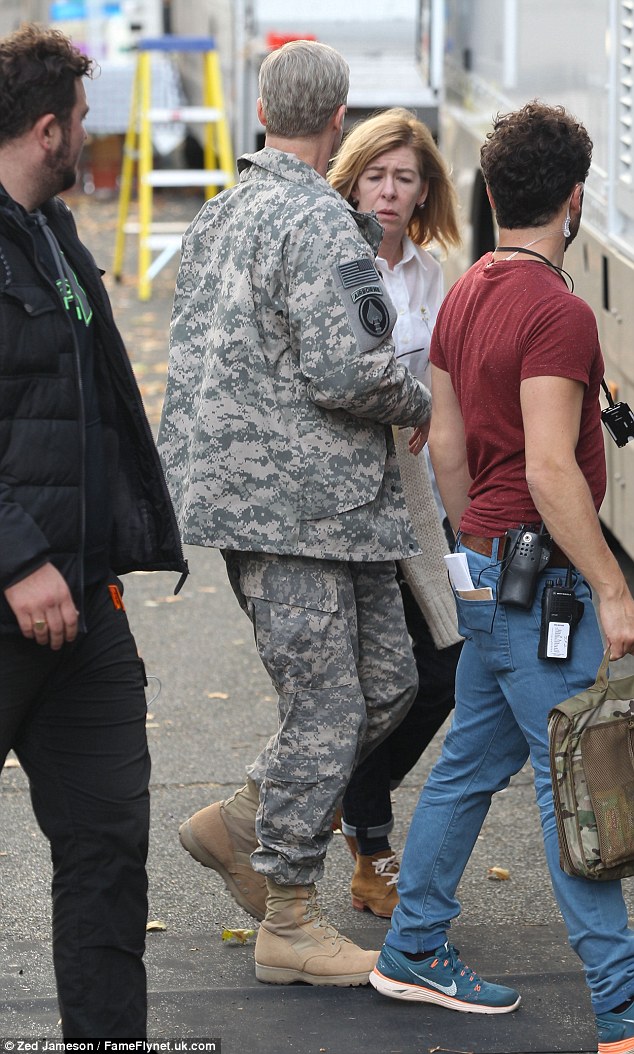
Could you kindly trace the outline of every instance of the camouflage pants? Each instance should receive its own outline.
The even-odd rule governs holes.
[[[417,690],[417,673],[404,617],[403,606],[393,562],[353,563],[257,553],[225,553],[229,578],[239,601],[253,623],[258,652],[277,691],[279,727],[248,771],[260,788],[260,806],[255,827],[261,847],[252,856],[253,867],[284,885],[309,884],[320,877],[331,832],[332,818],[356,763],[391,732],[407,713]]]

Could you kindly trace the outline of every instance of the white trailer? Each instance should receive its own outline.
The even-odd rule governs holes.
[[[183,35],[212,35],[217,41],[236,154],[257,149],[261,144],[263,131],[256,117],[257,80],[260,63],[270,49],[269,34],[279,38],[308,34],[339,49],[350,65],[349,121],[386,107],[400,105],[408,107],[436,131],[442,57],[442,30],[443,0],[423,3],[419,0],[349,0],[345,5],[338,0],[320,0],[319,4],[289,0],[199,0],[195,5],[189,0],[171,0],[171,32]],[[189,97],[196,100],[200,87],[192,73],[182,69]]]
[[[585,124],[594,142],[593,162],[586,189],[581,232],[566,257],[565,267],[574,277],[575,291],[595,309],[606,366],[606,380],[615,398],[634,404],[634,0],[446,0],[445,82],[440,124],[441,147],[452,165],[462,204],[465,239],[463,256],[454,258],[448,264],[449,277],[455,277],[494,244],[494,229],[479,163],[480,147],[496,113],[512,110],[534,98],[565,106]],[[608,491],[601,512],[602,519],[630,556],[634,557],[634,442],[619,450],[607,435]]]

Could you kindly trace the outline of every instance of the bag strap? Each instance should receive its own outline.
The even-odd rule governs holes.
[[[608,683],[608,671],[610,656],[610,648],[609,644],[604,653],[603,659],[598,670],[596,679],[594,684],[590,690],[596,689],[601,690],[607,689]]]

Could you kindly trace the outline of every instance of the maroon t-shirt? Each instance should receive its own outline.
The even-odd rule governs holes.
[[[465,422],[468,468],[473,481],[469,494],[471,503],[462,515],[461,530],[478,535],[495,536],[523,523],[538,523],[541,519],[531,499],[525,476],[524,433],[519,394],[521,381],[528,377],[559,376],[582,381],[585,389],[576,457],[598,510],[605,494],[606,472],[598,393],[604,369],[594,314],[586,303],[569,292],[558,273],[539,261],[519,260],[495,262],[489,253],[468,270],[446,295],[433,331],[430,355],[431,363],[449,373]]]

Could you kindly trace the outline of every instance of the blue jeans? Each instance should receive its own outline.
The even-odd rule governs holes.
[[[491,587],[494,599],[469,601],[456,597],[459,625],[465,641],[457,669],[455,714],[440,757],[428,779],[415,810],[404,851],[398,887],[400,900],[385,943],[406,952],[432,950],[444,943],[450,923],[461,911],[455,893],[489,808],[494,792],[504,789],[530,756],[547,860],[554,892],[568,931],[570,943],[583,962],[595,1013],[602,1013],[634,995],[634,932],[630,932],[620,882],[599,882],[568,876],[561,870],[550,777],[547,726],[548,713],[553,706],[592,684],[604,651],[589,588],[583,580],[577,580],[574,591],[586,610],[572,637],[571,657],[565,662],[537,659],[542,593],[546,581],[566,574],[549,568],[540,577],[532,610],[496,604],[497,587],[501,566],[495,554],[488,558],[458,545],[457,550],[466,553],[474,586]]]

